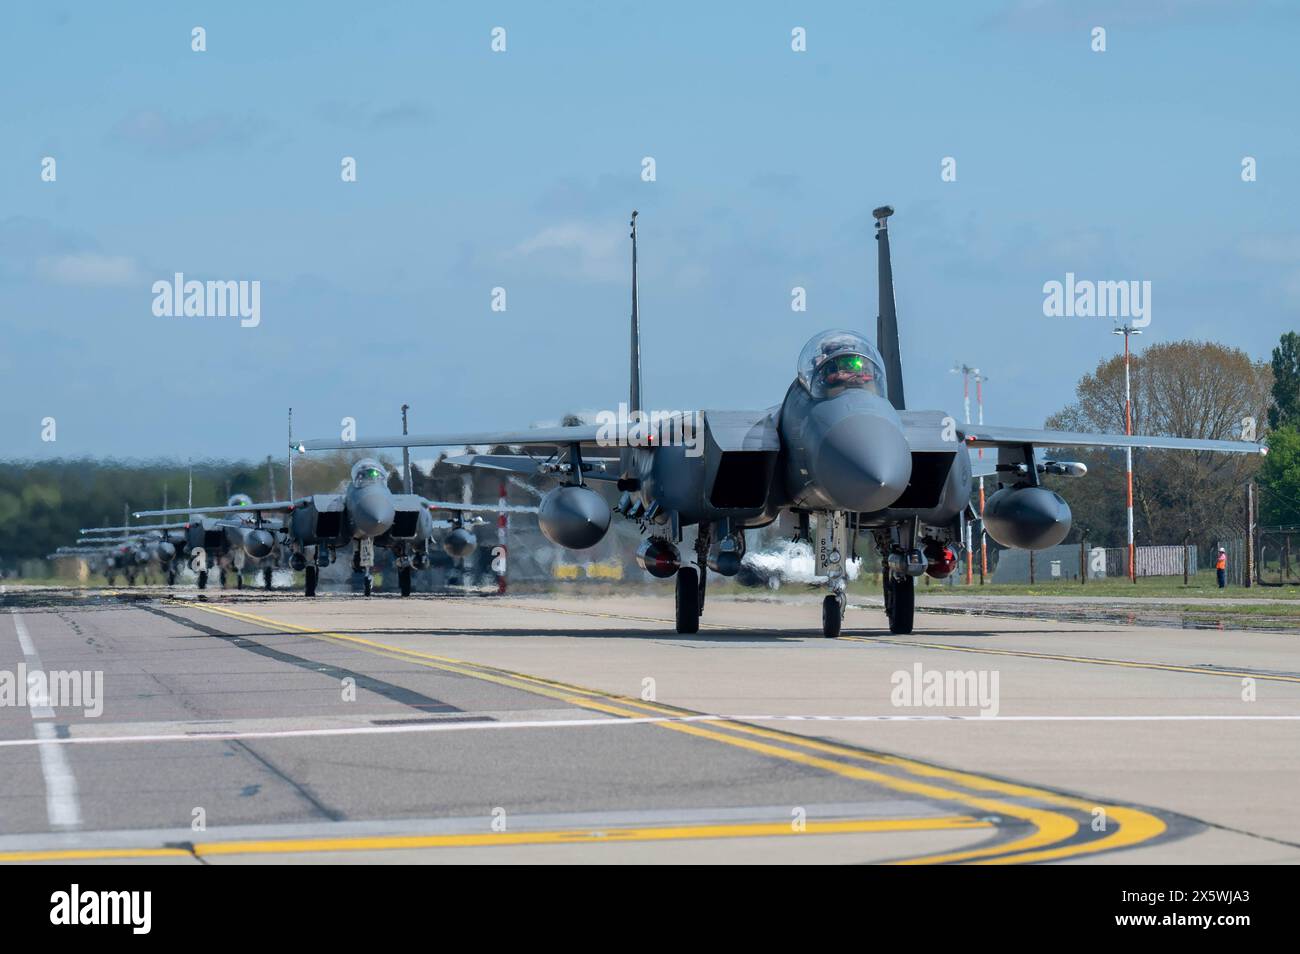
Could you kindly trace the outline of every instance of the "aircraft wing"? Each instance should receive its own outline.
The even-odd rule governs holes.
[[[459,466],[531,475],[539,473],[543,462],[525,455],[503,455],[470,454],[447,457],[446,463]],[[616,458],[593,458],[583,454],[584,478],[614,480],[619,479],[620,461]]]
[[[206,507],[194,508],[194,507],[133,512],[132,516],[137,518],[200,515],[217,515],[247,513],[286,512],[292,510],[295,504],[290,501],[274,501],[272,502],[235,506]]]
[[[359,437],[351,441],[334,438],[307,440],[296,445],[299,451],[399,448],[406,447],[477,446],[501,445],[508,446],[537,446],[560,447],[575,444],[596,444],[601,430],[599,425],[580,425],[521,429],[512,431],[422,434],[418,435],[393,435],[367,438]]]
[[[969,447],[1022,447],[1028,445],[1043,447],[1118,448],[1126,447],[1186,450],[1200,450],[1233,453],[1267,454],[1267,446],[1253,442],[1078,432],[982,425],[971,425],[961,429],[965,441]]]
[[[112,527],[81,528],[78,532],[87,533],[127,532],[159,530],[171,530],[186,529],[186,523],[164,523],[162,524],[154,524]]]
[[[462,503],[447,501],[424,500],[425,505],[432,510],[439,510],[473,512],[537,513],[538,507],[519,505],[511,505]]]

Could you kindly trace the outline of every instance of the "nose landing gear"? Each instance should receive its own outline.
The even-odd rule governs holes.
[[[839,638],[846,602],[844,593],[830,593],[823,599],[822,616],[823,637],[828,638]]]

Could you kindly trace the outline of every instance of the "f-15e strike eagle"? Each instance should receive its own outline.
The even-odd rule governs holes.
[[[966,519],[971,516],[972,449],[995,448],[998,490],[987,500],[983,516],[987,533],[1004,546],[1040,550],[1060,543],[1069,531],[1072,517],[1066,500],[1040,483],[1042,474],[1083,475],[1083,465],[1043,459],[1038,448],[1134,447],[1265,453],[1262,445],[1244,442],[1082,433],[985,425],[963,425],[941,410],[911,410],[906,405],[888,233],[889,206],[874,209],[878,247],[879,306],[875,347],[856,331],[826,331],[813,336],[798,356],[796,375],[780,404],[761,410],[706,410],[685,419],[702,421],[702,432],[686,443],[647,420],[641,389],[636,213],[632,217],[631,385],[627,408],[636,426],[613,442],[605,425],[304,441],[299,450],[496,445],[525,449],[525,454],[467,455],[451,462],[556,477],[560,483],[541,498],[538,517],[542,532],[554,543],[570,549],[589,548],[605,536],[612,508],[586,481],[614,480],[623,497],[612,510],[639,522],[645,537],[636,555],[640,565],[656,578],[676,577],[676,632],[696,633],[704,603],[708,568],[728,577],[739,572],[746,529],[767,526],[786,510],[797,516],[802,538],[809,539],[814,516],[816,563],[831,592],[823,600],[823,634],[839,636],[845,604],[845,566],[860,536],[869,535],[882,560],[885,609],[891,634],[912,632],[917,576],[942,577],[953,571]],[[696,526],[694,567],[682,561],[683,530]]]
[[[199,519],[189,525],[199,528],[199,536],[191,541],[191,551],[206,546],[208,567],[214,556],[241,549],[254,559],[267,558],[282,541],[290,547],[289,564],[296,571],[305,571],[305,594],[315,596],[320,569],[333,562],[336,549],[354,543],[353,570],[363,575],[365,595],[371,596],[375,546],[391,550],[397,570],[401,595],[410,596],[413,570],[423,568],[435,529],[448,529],[442,547],[452,557],[465,557],[473,552],[478,543],[461,515],[475,511],[500,511],[536,512],[536,508],[432,501],[411,493],[395,494],[388,487],[388,473],[377,461],[366,459],[354,464],[347,487],[341,493],[308,495],[295,500],[254,503],[244,495],[233,496],[226,507],[186,508],[135,512],[134,517],[158,517],[186,515]],[[448,519],[435,521],[431,512],[446,511],[453,515]],[[207,575],[200,569],[201,588]]]

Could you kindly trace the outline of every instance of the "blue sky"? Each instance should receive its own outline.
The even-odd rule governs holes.
[[[1280,334],[1300,325],[1300,125],[1296,121],[1300,7],[1282,3],[1016,1],[983,3],[407,3],[57,3],[8,7],[0,15],[0,372],[5,382],[0,455],[17,459],[89,454],[259,457],[283,452],[285,410],[293,405],[300,437],[337,435],[340,417],[356,417],[360,434],[396,431],[403,401],[418,431],[523,425],[613,406],[626,395],[627,213],[640,209],[646,401],[656,408],[763,407],[781,400],[803,341],[827,326],[874,330],[876,283],[870,209],[889,202],[909,404],[960,411],[960,379],[947,370],[960,358],[987,373],[986,419],[1035,426],[1070,400],[1075,380],[1116,348],[1107,319],[1044,318],[1042,283],[1065,277],[1152,281],[1152,323],[1139,344],[1190,337],[1217,340],[1264,359]],[[178,271],[193,279],[261,281],[261,325],[245,329],[232,319],[155,318],[151,284]],[[357,158],[358,182],[340,181],[341,157]],[[1258,182],[1241,182],[1241,157],[1257,158]],[[808,311],[791,312],[791,287],[807,288]],[[1107,52],[1091,52],[1091,27],[1107,28]],[[507,312],[489,309],[493,286],[507,289]],[[207,29],[207,52],[190,50],[192,27]],[[43,156],[56,157],[57,182],[40,180]],[[957,159],[957,181],[940,181],[942,157]],[[41,419],[56,418],[58,441],[41,442]],[[794,26],[807,29],[807,53],[789,48]],[[655,157],[658,181],[641,181],[642,157]],[[507,52],[490,51],[494,26],[506,28]]]

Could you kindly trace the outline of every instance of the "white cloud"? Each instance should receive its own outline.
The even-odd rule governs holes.
[[[45,280],[60,285],[105,286],[126,286],[140,281],[140,272],[134,260],[126,256],[102,255],[91,251],[40,258],[36,264],[37,273]]]
[[[575,277],[597,281],[609,281],[627,279],[629,251],[624,230],[606,225],[598,227],[583,223],[564,223],[548,227],[515,247],[514,254],[526,257],[544,256],[560,264]]]

